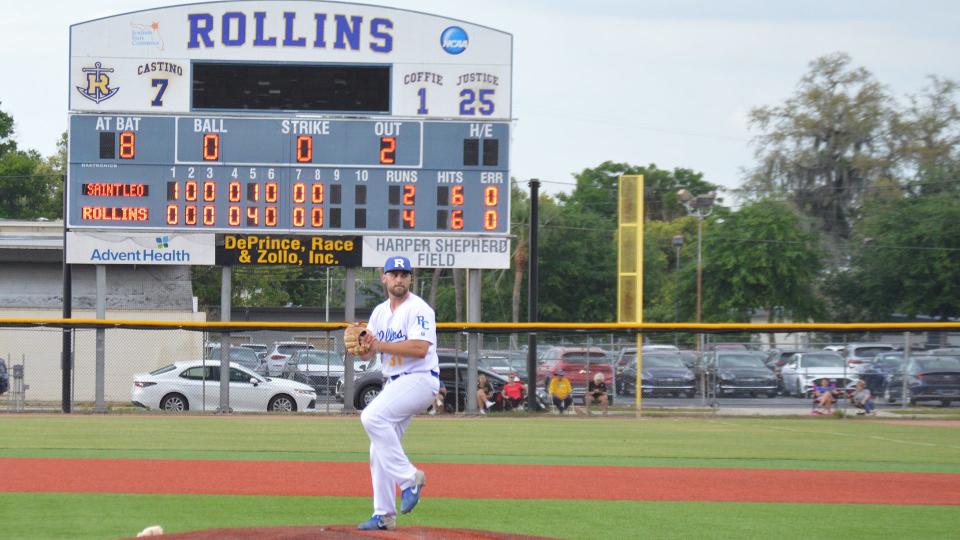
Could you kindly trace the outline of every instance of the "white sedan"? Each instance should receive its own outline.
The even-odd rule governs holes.
[[[835,384],[838,390],[842,390],[852,386],[858,378],[856,371],[849,367],[845,359],[836,352],[822,351],[799,352],[790,357],[781,369],[781,374],[784,388],[786,393],[796,395],[800,397],[810,397],[814,386],[817,382],[824,378]]]
[[[181,412],[191,410],[214,411],[219,407],[220,385],[220,363],[214,360],[179,361],[151,372],[135,375],[132,390],[132,402],[139,406],[173,412]],[[316,404],[316,392],[311,386],[291,380],[267,378],[235,363],[230,363],[229,402],[230,408],[235,411],[267,411],[290,412],[314,409]]]

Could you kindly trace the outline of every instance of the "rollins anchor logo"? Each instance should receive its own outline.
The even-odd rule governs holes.
[[[109,87],[110,81],[110,77],[106,74],[114,72],[114,68],[103,68],[101,62],[96,62],[94,68],[82,68],[82,72],[86,74],[87,83],[86,87],[80,86],[76,87],[80,94],[98,104],[103,101],[112,97],[119,91],[119,87],[113,88]]]
[[[443,50],[452,55],[457,55],[465,51],[469,43],[469,39],[465,30],[457,26],[452,26],[445,29],[442,33],[440,39],[440,43]]]

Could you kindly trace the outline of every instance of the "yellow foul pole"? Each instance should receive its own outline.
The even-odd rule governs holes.
[[[623,175],[619,177],[618,187],[617,286],[617,320],[621,323],[643,323],[643,232],[644,210],[644,181],[642,175]],[[637,366],[636,373],[636,409],[640,413],[642,402],[642,334],[636,333]]]

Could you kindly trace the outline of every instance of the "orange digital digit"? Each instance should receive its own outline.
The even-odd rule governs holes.
[[[324,217],[323,208],[313,208],[311,212],[311,223],[312,227],[322,227],[324,222]]]
[[[188,205],[184,207],[185,219],[185,224],[190,225],[196,225],[197,221],[197,209],[196,205]]]
[[[239,202],[241,199],[241,186],[240,182],[232,181],[228,185],[228,198],[229,202]]]
[[[255,207],[246,207],[246,216],[247,226],[255,226],[259,224],[259,208]]]
[[[381,164],[395,164],[396,160],[396,137],[381,137],[380,142],[380,158],[379,160]]]
[[[195,181],[187,181],[184,188],[185,194],[185,200],[190,201],[197,201],[199,193],[198,183]]]
[[[168,225],[178,225],[178,208],[176,204],[171,204],[167,206],[166,215],[166,221]]]
[[[416,186],[412,184],[405,184],[403,187],[403,204],[406,205],[411,206],[415,204]]]
[[[304,163],[308,163],[312,162],[313,142],[313,137],[309,135],[301,135],[297,137],[296,144],[296,156],[297,162]]]
[[[484,228],[487,230],[494,230],[497,228],[498,220],[498,212],[495,210],[487,210],[484,214]]]
[[[239,206],[234,206],[228,207],[228,224],[231,226],[239,226],[241,218],[241,211]]]
[[[253,183],[255,184],[247,184],[247,200],[251,202],[258,202],[260,199],[260,189],[259,184]]]
[[[131,131],[124,131],[120,133],[119,140],[119,155],[121,159],[134,159],[136,151],[135,137],[135,133]]]
[[[416,216],[416,211],[412,209],[403,209],[402,218],[404,224],[404,228],[410,229],[415,228]]]
[[[179,200],[179,183],[175,181],[168,181],[167,184],[167,200]]]
[[[464,224],[463,214],[463,210],[458,209],[451,212],[450,228],[454,230],[459,230],[463,228]]]
[[[322,183],[312,183],[311,199],[312,203],[318,204],[324,202],[324,187]]]
[[[306,195],[305,184],[303,183],[295,183],[293,186],[293,202],[300,204],[305,202]]]
[[[452,186],[450,194],[450,201],[451,205],[464,205],[463,185],[456,185]]]
[[[277,217],[278,215],[276,206],[269,206],[265,208],[264,217],[264,224],[269,227],[275,227],[277,224]]]
[[[305,224],[305,211],[303,207],[294,207],[292,215],[292,222],[294,227],[303,227]]]
[[[215,224],[215,207],[211,205],[204,205],[203,210],[203,224],[207,226],[211,226]]]
[[[203,184],[203,200],[206,202],[214,202],[216,194],[216,184],[211,181],[205,181]]]
[[[499,194],[499,188],[496,186],[489,186],[484,189],[484,204],[488,206],[495,206],[498,204]]]
[[[220,152],[220,139],[218,133],[208,133],[203,135],[202,153],[204,161],[218,161]]]
[[[265,201],[271,203],[277,202],[278,196],[278,182],[267,182],[265,185]]]

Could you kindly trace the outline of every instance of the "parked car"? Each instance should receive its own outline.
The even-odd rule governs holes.
[[[883,352],[878,354],[866,362],[854,366],[860,380],[864,380],[867,387],[873,396],[879,396],[883,395],[887,379],[894,373],[902,369],[904,354],[901,350],[892,352]]]
[[[268,346],[266,344],[258,343],[245,343],[238,346],[253,350],[257,355],[261,359],[265,358],[266,355],[269,350]]]
[[[285,369],[288,361],[294,352],[309,349],[316,349],[313,345],[304,342],[288,341],[283,342],[276,342],[270,352],[266,354],[267,375],[272,377],[275,376],[281,376]]]
[[[9,377],[5,360],[2,358],[0,358],[0,395],[1,395],[7,392],[9,388]]]
[[[849,366],[853,366],[857,364],[861,364],[877,355],[878,353],[885,352],[895,351],[896,347],[890,344],[878,343],[848,343],[842,353],[846,360]]]
[[[285,366],[282,377],[307,384],[316,390],[318,395],[331,395],[335,392],[336,383],[344,374],[345,363],[343,355],[328,351],[313,349],[302,349],[294,352]],[[355,373],[365,370],[367,362],[357,359],[353,361]]]
[[[180,412],[204,408],[208,410],[214,409],[219,405],[220,364],[213,360],[194,360],[176,362],[151,372],[135,375],[131,395],[132,402],[137,406],[171,412]],[[270,379],[234,363],[230,363],[230,407],[236,411],[282,411],[286,412],[305,411],[316,407],[316,393],[310,386],[286,379]]]
[[[246,368],[261,374],[266,374],[266,364],[257,356],[256,352],[248,348],[237,346],[231,346],[229,361],[236,363]],[[207,354],[206,359],[215,360],[220,360],[220,344],[211,344],[207,349]]]
[[[662,352],[673,353],[679,352],[679,348],[675,345],[659,344],[648,344],[642,346],[642,354]]]
[[[505,377],[516,370],[507,355],[494,352],[482,352],[479,360],[482,366]]]
[[[720,397],[729,395],[744,394],[756,396],[765,395],[769,397],[776,397],[778,390],[778,383],[775,373],[766,366],[765,361],[767,357],[765,353],[754,351],[721,350],[716,351],[709,357],[707,365],[707,376],[709,381],[713,383],[716,396]]]
[[[767,353],[767,358],[765,361],[767,367],[773,371],[777,378],[778,384],[778,392],[783,392],[784,388],[782,376],[782,368],[790,358],[801,350],[791,349],[772,348]]]
[[[628,376],[626,373],[628,369],[632,371],[633,376],[632,387],[635,394],[636,356],[636,347],[626,347],[621,350],[613,364],[615,388],[616,394],[622,394],[626,393],[626,380]]]
[[[598,347],[560,347],[550,347],[544,354],[543,361],[538,365],[537,380],[543,382],[543,388],[548,388],[551,379],[557,370],[563,369],[573,388],[572,396],[576,399],[585,395],[589,381],[593,379],[596,373],[602,373],[609,389],[613,384],[613,371],[608,354]],[[612,395],[607,397],[612,400]]]
[[[642,356],[641,387],[643,395],[665,395],[694,397],[696,393],[696,378],[693,372],[684,365],[683,358],[678,352],[672,353],[659,352],[653,353],[644,352]],[[623,371],[623,390],[625,394],[636,395],[636,356],[633,363]]]
[[[911,405],[921,401],[939,401],[944,406],[949,406],[952,401],[960,401],[960,358],[953,356],[945,356],[920,355],[911,357],[906,367],[907,385],[907,398]],[[904,370],[898,370],[887,379],[884,394],[886,401],[890,403],[894,403],[903,398],[903,382]]]
[[[857,373],[849,367],[843,357],[836,353],[820,350],[799,352],[793,355],[783,367],[781,371],[785,393],[803,397],[810,397],[814,383],[824,378],[829,379],[839,389],[848,389],[857,379]]]
[[[465,390],[467,377],[467,356],[465,352],[457,353],[438,352],[440,377],[447,389],[445,400],[445,408],[450,412],[465,410],[466,396]],[[354,407],[358,410],[365,408],[379,393],[383,387],[383,376],[378,363],[359,373],[354,382]],[[506,377],[486,368],[478,367],[478,373],[483,373],[494,387],[494,410],[502,409],[503,401],[500,393],[503,386],[507,382]],[[344,381],[342,377],[336,383],[335,396],[338,401],[344,402]],[[538,408],[546,409],[548,401],[544,391],[537,389]]]
[[[927,354],[933,356],[947,356],[960,357],[960,347],[949,347],[947,348],[942,348],[932,349],[924,352]]]

